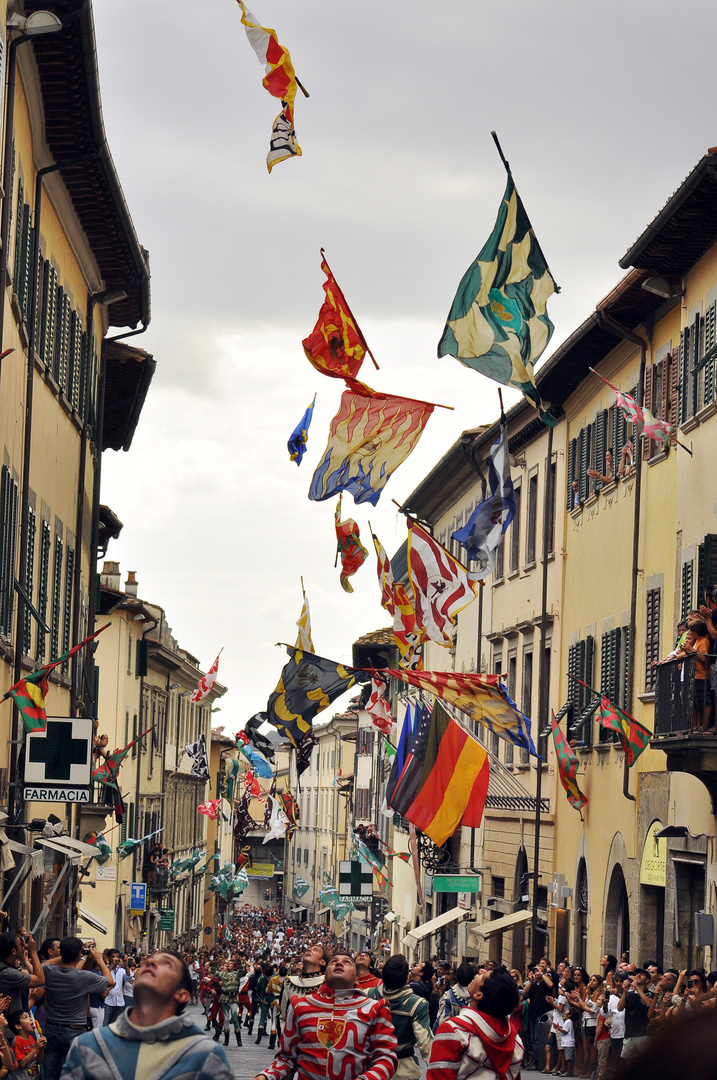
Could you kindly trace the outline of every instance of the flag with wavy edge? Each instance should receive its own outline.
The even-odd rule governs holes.
[[[268,699],[266,714],[268,721],[273,725],[297,748],[312,728],[313,719],[355,683],[355,675],[352,670],[339,663],[321,657],[314,653],[309,654],[290,646],[286,646],[289,659],[285,665],[276,689]]]
[[[331,422],[327,446],[313,476],[309,492],[309,500],[323,501],[345,490],[352,494],[357,505],[366,502],[376,505],[385,486],[393,473],[408,457],[415,447],[434,408],[433,404],[397,396],[347,389],[342,395],[339,411]]]
[[[388,556],[376,535],[372,533],[372,537],[377,556],[377,570],[381,594],[381,604],[393,617],[393,629],[394,637],[399,654],[399,666],[411,670],[422,670],[423,666],[422,645],[427,639],[418,626],[413,596],[410,585],[395,581]]]
[[[367,345],[359,328],[324,256],[322,251],[321,271],[327,276],[323,286],[325,296],[316,323],[311,333],[302,342],[306,357],[318,372],[334,378],[356,379],[367,351]]]
[[[534,379],[534,365],[547,347],[554,328],[547,314],[547,300],[558,290],[508,169],[508,181],[492,233],[459,284],[438,348],[438,356],[451,355],[467,366],[502,384],[517,388],[536,409],[545,423],[553,427],[557,421],[543,404]]]
[[[291,461],[295,461],[299,467],[305,452],[308,440],[308,432],[313,416],[313,412],[316,400],[315,394],[312,403],[308,406],[299,422],[290,436],[287,445]]]
[[[345,592],[353,593],[353,587],[348,579],[358,571],[368,556],[368,552],[360,540],[360,529],[355,520],[350,517],[341,521],[342,496],[340,496],[335,511],[335,528],[337,543],[337,552],[341,562],[340,583]]]
[[[308,599],[303,586],[303,578],[302,580],[302,598],[303,596],[302,610],[299,618],[296,623],[298,631],[295,647],[305,652],[315,652],[312,638],[310,608]]]
[[[673,433],[673,426],[666,421],[658,420],[646,406],[640,406],[630,394],[620,390],[591,367],[589,370],[595,374],[616,393],[616,403],[623,413],[627,421],[635,425],[638,435],[659,441],[666,445],[670,443]]]
[[[475,599],[477,582],[462,564],[412,518],[408,518],[408,540],[407,557],[408,575],[413,595],[417,626],[425,637],[443,646],[450,646],[452,641],[449,629],[455,627],[458,614]]]
[[[116,788],[116,780],[122,763],[128,752],[146,736],[153,729],[149,728],[140,734],[121,750],[116,750],[111,754],[106,756],[102,765],[91,771],[91,779],[95,782]]]
[[[615,705],[605,696],[601,694],[601,703],[597,719],[601,726],[616,733],[626,757],[628,767],[634,765],[640,755],[647,747],[652,737],[652,733],[625,711]]]
[[[559,778],[562,785],[566,792],[568,801],[579,813],[584,807],[588,801],[578,786],[576,778],[579,766],[579,760],[572,750],[561,730],[553,712],[552,717],[551,727],[556,753]]]

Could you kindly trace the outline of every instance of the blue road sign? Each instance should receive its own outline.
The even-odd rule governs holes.
[[[144,911],[146,908],[146,901],[147,885],[143,883],[132,883],[130,897],[130,910],[139,911]]]

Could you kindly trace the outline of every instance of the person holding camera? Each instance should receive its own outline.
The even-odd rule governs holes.
[[[42,1069],[42,1080],[58,1080],[67,1053],[76,1037],[88,1028],[88,994],[101,993],[114,986],[114,979],[106,964],[100,951],[94,946],[87,951],[99,971],[84,970],[83,943],[78,937],[66,937],[60,941],[60,956],[43,965],[42,971],[45,978],[47,1019],[45,1031],[47,1042]]]
[[[28,992],[32,987],[41,986],[44,982],[43,970],[38,958],[35,941],[30,934],[22,935],[12,931],[0,934],[0,996],[10,995],[10,1012],[28,1008]],[[24,961],[27,956],[32,971],[26,970]]]

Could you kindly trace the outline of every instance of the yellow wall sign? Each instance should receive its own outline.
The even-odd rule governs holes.
[[[665,887],[666,881],[667,844],[665,838],[657,838],[657,833],[663,829],[663,823],[656,819],[650,826],[645,840],[640,867],[640,884]]]
[[[254,862],[253,867],[246,867],[248,877],[261,878],[273,878],[275,871],[274,863],[268,863]]]

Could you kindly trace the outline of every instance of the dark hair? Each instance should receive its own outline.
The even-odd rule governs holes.
[[[0,935],[0,959],[4,959],[12,953],[18,942],[18,935],[16,931],[6,931]]]
[[[78,960],[83,950],[83,942],[79,937],[69,936],[60,940],[60,951],[61,959],[63,964],[71,964]]]
[[[610,972],[615,972],[617,965],[617,959],[614,955],[610,954],[605,954],[607,959],[607,965],[605,971],[606,976]]]
[[[44,940],[38,950],[38,957],[42,962],[46,961],[50,958],[49,951],[55,941],[59,941],[60,939],[53,937]]]
[[[435,974],[435,970],[433,966],[430,962],[424,962],[423,967],[422,980],[427,983],[430,983]]]
[[[340,956],[348,957],[355,966],[355,960],[353,955],[349,951],[341,949],[336,949],[330,956],[330,960]]]
[[[186,990],[190,995],[190,1000],[193,993],[193,983],[189,969],[182,956],[176,951],[169,949],[158,949],[157,952],[171,956],[177,960],[180,966],[180,975],[177,987],[177,990]],[[185,1007],[184,1003],[177,1003],[176,1014],[182,1013]]]
[[[12,1031],[16,1031],[19,1026],[21,1016],[28,1010],[22,1009],[17,1009],[9,1013],[7,1017],[8,1025]]]
[[[387,959],[383,965],[382,974],[383,984],[387,990],[394,990],[399,989],[406,985],[408,977],[409,967],[407,960],[402,954],[394,954]]]
[[[577,987],[573,979],[566,977],[564,981],[564,990],[567,992],[572,992]]]
[[[475,976],[475,968],[469,962],[463,962],[458,967],[456,971],[456,981],[460,986],[467,987]]]
[[[520,1003],[520,994],[517,984],[505,966],[501,965],[495,967],[490,974],[484,981],[481,987],[482,996],[478,1004],[478,1011],[482,1012],[499,1019],[503,1019],[509,1016]]]

